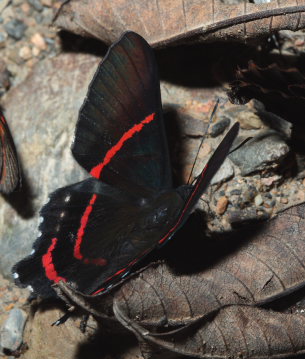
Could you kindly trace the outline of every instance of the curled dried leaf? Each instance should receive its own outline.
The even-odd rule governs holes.
[[[256,4],[245,2],[233,5],[225,5],[221,1],[199,0],[195,1],[177,0],[172,1],[162,0],[155,1],[143,0],[135,0],[131,2],[120,0],[112,1],[102,0],[95,0],[88,2],[80,0],[71,0],[64,3],[57,13],[55,24],[62,28],[84,36],[95,37],[108,44],[114,42],[125,30],[132,30],[139,33],[153,46],[163,46],[180,42],[192,41],[237,40],[242,41],[271,33],[282,29],[286,29],[295,31],[304,27],[305,23],[305,0],[270,1],[270,3]]]
[[[305,316],[294,314],[283,314],[258,308],[242,306],[232,306],[224,308],[212,317],[207,318],[197,325],[185,328],[169,335],[159,335],[151,332],[129,318],[127,313],[115,304],[114,311],[116,316],[121,323],[127,328],[136,334],[141,341],[150,343],[154,347],[162,348],[169,352],[180,353],[178,354],[199,358],[256,358],[287,358],[293,355],[301,354],[305,353]],[[158,354],[154,353],[152,357],[156,358]]]
[[[207,257],[212,255],[202,253],[202,269],[192,274],[177,274],[166,264],[162,264],[149,268],[137,277],[127,282],[115,295],[114,301],[123,311],[128,312],[129,318],[149,327],[157,327],[162,328],[166,325],[174,327],[191,323],[227,305],[236,304],[259,305],[273,300],[305,285],[305,242],[303,236],[305,229],[304,211],[305,205],[301,205],[290,209],[281,214],[275,219],[259,228],[243,231],[226,240],[232,248],[232,252],[223,257],[218,257],[215,262],[207,266]],[[193,267],[194,261],[189,257],[188,267]],[[219,247],[226,244],[219,242],[215,247]],[[188,258],[184,254],[184,262]]]

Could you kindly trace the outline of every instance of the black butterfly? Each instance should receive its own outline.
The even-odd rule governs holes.
[[[56,295],[51,285],[62,280],[82,293],[93,295],[108,291],[112,286],[126,277],[133,265],[153,249],[169,240],[183,224],[225,158],[238,132],[238,124],[234,125],[213,155],[208,164],[193,185],[182,186],[176,189],[172,188],[171,170],[163,121],[158,74],[153,51],[144,39],[136,33],[126,32],[109,50],[105,58],[100,65],[89,87],[88,94],[80,111],[72,151],[76,161],[90,173],[92,177],[81,182],[56,190],[50,197],[50,201],[40,210],[43,221],[40,227],[41,235],[34,244],[32,254],[16,264],[13,270],[16,283],[22,287],[31,286],[35,293],[45,297]]]
[[[8,125],[2,112],[0,110],[0,192],[6,194],[10,193],[16,189],[20,183],[21,178],[20,175],[20,169],[17,155],[14,143]]]

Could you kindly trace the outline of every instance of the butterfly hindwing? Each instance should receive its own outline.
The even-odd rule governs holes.
[[[111,47],[98,69],[89,87],[88,93],[80,112],[79,119],[76,127],[75,138],[72,148],[73,155],[76,159],[92,176],[117,187],[128,188],[134,184],[138,186],[157,190],[171,188],[171,175],[167,144],[162,116],[159,79],[153,51],[144,39],[139,35],[132,32],[127,32]]]
[[[50,196],[50,201],[40,210],[43,221],[40,226],[41,235],[33,246],[34,252],[15,266],[14,271],[19,285],[32,287],[35,292],[43,296],[55,295],[50,285],[62,280],[68,283],[81,292],[88,294],[107,286],[110,279],[119,280],[134,263],[156,246],[159,237],[165,233],[178,214],[182,204],[182,198],[173,191],[166,191],[150,198],[140,198],[103,183],[98,180],[92,178],[76,184],[59,189]]]

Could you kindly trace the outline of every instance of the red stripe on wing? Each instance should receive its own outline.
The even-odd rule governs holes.
[[[155,116],[155,113],[150,114],[152,115],[147,116],[144,120],[137,124],[136,124],[131,128],[123,134],[123,135],[117,143],[117,144],[112,147],[106,154],[102,162],[97,165],[91,169],[90,173],[93,177],[98,178],[100,178],[100,175],[103,169],[123,146],[126,141],[130,139],[134,136],[134,134],[139,132],[143,129],[144,125],[149,123],[154,120]]]
[[[58,274],[53,263],[53,258],[52,253],[56,246],[58,239],[53,237],[51,246],[48,249],[47,253],[43,255],[42,259],[42,263],[45,270],[46,275],[48,279],[57,283],[61,280],[65,282],[66,282],[66,279],[58,275]]]

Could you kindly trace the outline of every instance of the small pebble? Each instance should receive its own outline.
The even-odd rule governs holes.
[[[44,19],[44,17],[42,13],[36,13],[35,17],[34,15],[35,20],[38,24],[42,23],[42,22]]]
[[[32,57],[32,53],[31,49],[28,46],[24,46],[20,48],[19,53],[20,58],[21,58],[26,61],[27,60],[28,60]]]
[[[239,189],[233,189],[230,193],[230,195],[239,195],[243,192]]]
[[[31,8],[29,4],[27,3],[23,3],[21,6],[21,8],[24,14],[28,15],[29,13],[30,15],[31,9]]]
[[[24,326],[27,318],[27,314],[19,308],[15,308],[10,311],[8,318],[3,325],[0,330],[0,346],[4,349],[11,352],[16,350],[20,347],[22,343]]]
[[[19,53],[19,49],[17,47],[13,47],[12,50],[11,48],[8,54],[9,60],[13,61],[15,63],[20,65],[20,64],[24,63],[24,61],[21,57],[20,59]]]
[[[224,132],[224,131],[230,124],[230,119],[228,118],[223,118],[215,123],[212,127],[210,133],[211,137],[216,137]]]
[[[17,7],[21,5],[24,0],[12,0],[12,5],[15,7]]]
[[[31,37],[31,41],[34,46],[35,46],[40,50],[45,50],[47,49],[47,45],[44,39],[40,33],[36,33]]]
[[[288,198],[281,198],[280,202],[283,204],[287,204],[288,202]]]
[[[39,0],[28,0],[28,2],[36,11],[41,12],[43,10],[43,6]]]
[[[270,208],[274,206],[271,206],[271,202],[269,201],[264,201],[264,207],[266,208]]]
[[[16,40],[20,40],[24,35],[25,31],[27,27],[22,21],[17,19],[13,19],[5,24],[4,27],[8,35]]]
[[[255,204],[257,207],[263,204],[263,199],[261,195],[262,194],[259,194],[255,196],[254,200]]]
[[[40,53],[41,52],[40,49],[35,46],[34,46],[32,50],[32,53],[34,57],[37,57]]]
[[[42,4],[47,7],[52,7],[52,0],[41,0]]]
[[[219,198],[216,206],[216,213],[220,215],[224,214],[227,208],[229,202],[227,197],[225,196]]]
[[[0,32],[0,48],[4,48],[6,44],[7,34],[3,32]]]

